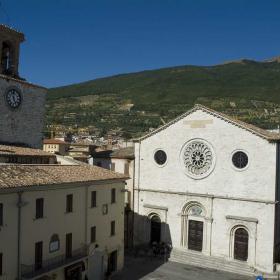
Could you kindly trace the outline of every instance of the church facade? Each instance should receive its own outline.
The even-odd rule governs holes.
[[[271,133],[234,119],[200,105],[196,105],[193,109],[169,123],[136,141],[135,146],[135,180],[134,203],[135,218],[134,235],[134,243],[139,244],[153,242],[171,242],[174,251],[181,252],[182,262],[189,252],[201,259],[205,256],[229,264],[237,263],[256,271],[271,274],[275,269],[275,264],[279,262],[279,211],[277,202],[279,193],[279,166],[279,135]]]

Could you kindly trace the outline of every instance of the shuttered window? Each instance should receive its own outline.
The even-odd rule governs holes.
[[[3,205],[4,204],[0,203],[0,226],[3,226]]]
[[[91,194],[91,207],[93,208],[97,206],[97,201],[96,203],[97,197],[97,192],[96,191],[92,191]]]
[[[114,236],[115,234],[115,221],[112,221],[111,224],[111,236]]]
[[[68,194],[66,198],[66,212],[68,213],[73,212],[73,194]]]
[[[3,255],[4,254],[0,253],[0,277],[3,273]]]
[[[44,200],[43,198],[39,198],[37,199],[36,200],[36,219],[43,218],[44,212],[43,214],[44,210]]]
[[[115,171],[115,163],[111,163],[111,171]]]
[[[112,189],[111,190],[111,203],[115,203],[116,201],[116,189],[114,188]]]
[[[125,163],[124,168],[124,174],[128,176],[129,174],[129,163]]]
[[[91,243],[97,242],[96,241],[96,226],[92,226],[94,227],[91,227]]]

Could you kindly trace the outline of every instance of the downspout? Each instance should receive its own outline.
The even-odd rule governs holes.
[[[273,262],[274,264],[278,262],[279,262],[279,246],[278,237],[277,237],[279,233],[279,213],[278,215],[279,209],[279,153],[280,151],[278,142],[276,142],[276,170],[275,195],[275,199],[276,203],[275,206],[275,210],[274,233],[274,247]]]
[[[87,185],[85,188],[85,244],[87,248],[88,245],[88,191],[89,187]],[[89,250],[87,250],[87,254],[89,254]],[[89,249],[88,247],[87,249]]]
[[[138,161],[138,207],[137,211],[139,215],[139,203],[140,187],[140,169],[141,159],[140,155],[141,153],[141,140],[139,143]]]
[[[20,280],[21,278],[21,213],[21,209],[23,205],[22,200],[22,196],[23,192],[18,192],[18,200],[17,204],[18,210],[18,237],[17,244],[18,248],[17,257],[17,279]]]
[[[132,238],[131,243],[132,241],[132,247],[134,247],[134,216],[135,210],[134,212],[135,196],[135,166],[136,166],[135,164],[136,160],[134,155],[133,166],[133,182],[132,199],[132,212],[133,210],[132,217]],[[134,154],[135,156],[135,151]]]

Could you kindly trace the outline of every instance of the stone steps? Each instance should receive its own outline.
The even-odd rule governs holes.
[[[203,253],[188,251],[183,249],[173,248],[169,261],[172,261],[191,265],[199,267],[208,268],[212,269],[225,271],[237,274],[243,275],[252,276],[256,275],[256,271],[245,263],[240,262],[236,261],[229,261],[222,258],[212,256],[208,256],[201,254]]]

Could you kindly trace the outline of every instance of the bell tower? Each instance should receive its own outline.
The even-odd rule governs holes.
[[[19,68],[19,57],[20,45],[24,40],[24,34],[5,25],[0,24],[0,116],[0,144],[21,146],[25,146],[35,148],[42,148],[43,129],[45,101],[46,95],[46,88],[30,83],[19,77],[18,66]]]
[[[19,62],[20,44],[25,40],[24,38],[24,34],[20,32],[10,28],[2,24],[0,26],[0,56],[1,60],[0,67],[0,74],[10,76],[15,78],[19,78],[19,74],[18,70]]]

